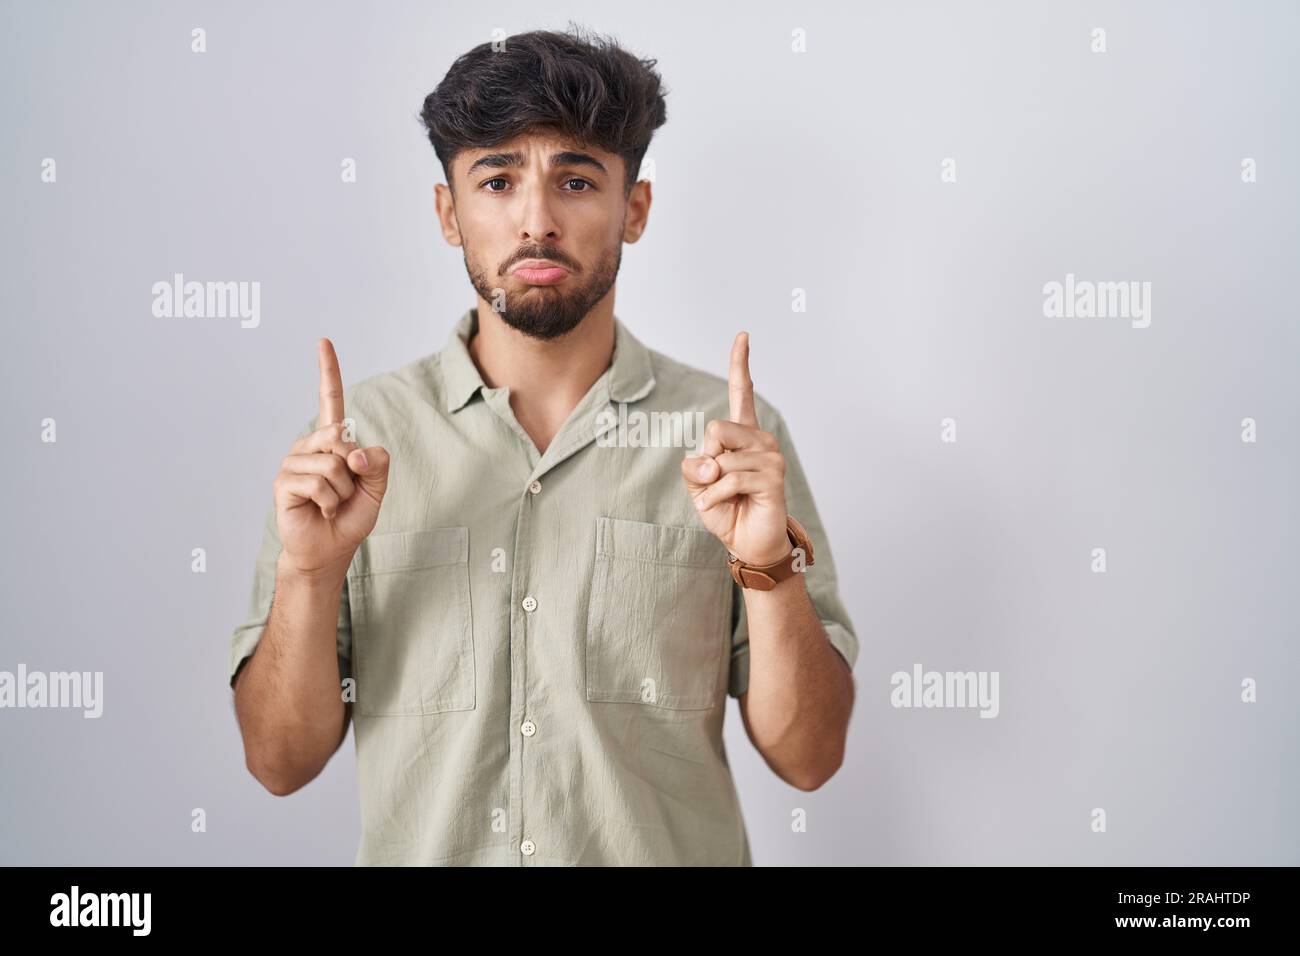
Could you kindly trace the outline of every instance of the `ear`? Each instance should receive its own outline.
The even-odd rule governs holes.
[[[451,190],[446,184],[439,183],[434,185],[436,211],[440,221],[443,235],[450,246],[462,246],[462,239],[456,214],[454,198]]]
[[[635,243],[646,229],[650,207],[652,202],[652,184],[645,180],[639,180],[633,184],[627,200],[622,241],[629,243]]]

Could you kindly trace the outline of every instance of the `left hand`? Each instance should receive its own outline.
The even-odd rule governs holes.
[[[785,461],[773,434],[759,429],[748,363],[748,332],[740,332],[733,343],[729,373],[730,421],[714,419],[707,424],[699,455],[686,457],[682,463],[682,477],[706,528],[741,560],[758,567],[773,564],[792,552],[786,529]]]

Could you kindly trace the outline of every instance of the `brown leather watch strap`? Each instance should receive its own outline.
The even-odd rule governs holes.
[[[803,566],[810,566],[814,564],[813,545],[803,526],[792,515],[787,515],[787,534],[791,542],[791,553],[771,565],[760,567],[747,564],[732,554],[728,553],[728,564],[734,581],[743,588],[767,591],[773,589],[777,583],[800,572],[795,566],[796,562],[791,556],[795,548],[803,549]]]

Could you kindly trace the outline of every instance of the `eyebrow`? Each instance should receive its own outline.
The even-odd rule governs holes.
[[[478,168],[504,168],[524,165],[525,160],[522,152],[514,152],[489,154],[481,157],[471,164],[466,171],[466,176],[471,176]],[[591,167],[604,174],[608,174],[605,166],[592,156],[586,153],[574,151],[563,151],[552,154],[549,161],[550,167],[573,166],[582,166]]]

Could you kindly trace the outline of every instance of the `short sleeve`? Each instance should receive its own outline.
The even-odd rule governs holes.
[[[282,546],[278,531],[275,505],[273,499],[264,523],[261,547],[255,561],[251,594],[246,619],[233,631],[229,664],[229,681],[232,688],[240,668],[253,653],[263,634],[274,598],[277,562]],[[340,596],[336,643],[338,656],[340,680],[351,676],[351,620],[348,590],[345,584]],[[300,438],[315,430],[315,419],[296,436]]]
[[[858,657],[859,643],[838,588],[837,572],[828,537],[816,508],[811,491],[784,419],[772,408],[773,426],[771,430],[786,461],[785,479],[787,511],[803,525],[812,543],[814,562],[804,570],[806,588],[830,643],[852,669]],[[747,691],[749,682],[749,638],[743,589],[733,583],[732,622],[732,647],[728,694],[737,698]]]

